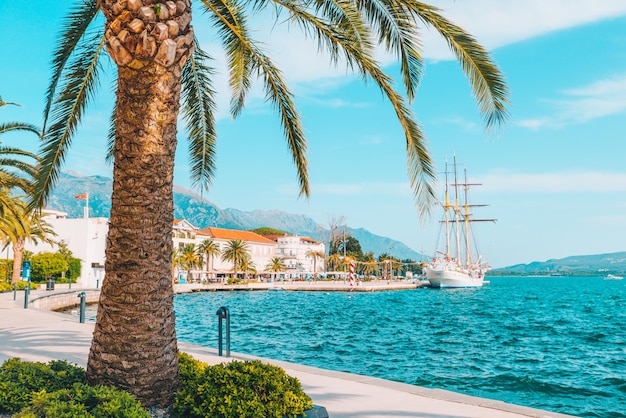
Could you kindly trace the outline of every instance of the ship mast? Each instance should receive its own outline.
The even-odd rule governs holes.
[[[444,199],[445,199],[444,205],[445,219],[445,226],[446,230],[445,232],[446,242],[446,246],[445,250],[447,259],[451,259],[450,248],[450,224],[449,209],[451,208],[449,200],[449,196],[448,161],[446,157],[445,176],[445,195]]]
[[[454,210],[455,216],[454,223],[455,221],[456,237],[456,256],[457,264],[460,264],[461,251],[460,234],[460,225],[459,212],[460,214],[459,206],[458,187],[457,170],[456,157],[455,154],[453,158],[454,178],[455,204]]]
[[[464,189],[465,211],[465,222],[464,220],[465,228],[466,264],[466,268],[470,269],[471,263],[471,255],[470,236],[469,219],[470,215],[469,208],[468,196],[469,184],[467,180],[467,170],[464,166]]]

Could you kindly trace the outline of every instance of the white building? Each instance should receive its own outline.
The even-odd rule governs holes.
[[[283,277],[287,279],[311,277],[325,271],[323,260],[311,258],[311,252],[326,253],[324,244],[306,237],[291,235],[265,237],[253,232],[211,227],[200,230],[185,220],[175,220],[173,226],[173,247],[179,251],[187,244],[199,245],[205,240],[213,240],[222,252],[226,248],[231,240],[240,240],[244,242],[251,257],[251,261],[257,273],[250,276],[269,278],[271,274],[264,270],[275,256],[283,258],[287,269]],[[75,257],[81,259],[82,267],[78,286],[84,288],[93,288],[101,286],[104,276],[104,268],[106,241],[108,230],[108,218],[88,218],[68,219],[66,213],[47,209],[45,219],[57,234],[55,241],[66,244]],[[202,268],[192,269],[189,281],[205,281],[213,279],[219,280],[232,275],[233,267],[231,262],[223,261],[220,255],[204,260]],[[56,252],[60,246],[38,242],[38,246],[29,241],[25,248],[33,253],[46,252]],[[179,279],[186,276],[186,272],[179,270],[176,275]],[[238,272],[238,276],[242,277],[244,273]]]
[[[310,238],[297,235],[283,235],[281,236],[275,236],[276,246],[276,255],[284,259],[287,269],[286,273],[288,278],[305,277],[312,278],[321,273],[325,273],[325,268],[324,259],[316,256],[316,254],[322,255],[326,254],[325,245]]]
[[[67,213],[46,209],[43,218],[58,235],[52,239],[59,243],[65,244],[75,257],[81,259],[81,273],[78,286],[84,288],[95,288],[100,286],[104,277],[104,266],[106,242],[108,230],[108,218],[81,218],[67,219]],[[47,252],[55,252],[59,250],[59,244],[49,244],[40,242],[36,245],[32,242],[26,242],[25,249],[34,253]]]

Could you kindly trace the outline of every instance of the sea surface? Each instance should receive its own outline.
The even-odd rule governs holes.
[[[185,342],[217,348],[218,317],[215,312],[222,306],[228,307],[231,318],[231,351],[397,381],[432,388],[439,388],[541,409],[585,417],[626,417],[626,281],[609,281],[599,277],[497,277],[480,289],[424,289],[368,293],[263,291],[253,292],[209,292],[177,295],[175,299],[178,339]]]

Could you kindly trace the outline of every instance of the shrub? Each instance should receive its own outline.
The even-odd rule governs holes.
[[[42,391],[51,392],[70,387],[75,383],[84,381],[85,373],[83,369],[63,361],[51,361],[47,364],[36,362],[24,362],[17,358],[12,358],[4,362],[0,368],[0,412],[8,412],[13,413],[19,411],[31,401],[32,393]]]
[[[1,282],[0,283],[0,292],[5,292],[13,290],[12,286],[10,283],[3,281]]]
[[[32,403],[13,417],[20,418],[37,418],[41,417],[60,418],[73,418],[77,417],[84,418],[151,418],[148,413],[132,395],[117,388],[99,385],[91,386],[81,383],[74,383],[70,389],[64,389],[49,393],[42,391],[33,393]]]
[[[300,383],[296,378],[288,376],[282,368],[257,361],[241,362],[237,361],[213,366],[207,366],[185,354],[181,354],[180,358],[182,387],[175,399],[173,410],[180,417],[235,417],[293,417],[302,415],[306,409],[312,408],[312,401],[302,390]]]

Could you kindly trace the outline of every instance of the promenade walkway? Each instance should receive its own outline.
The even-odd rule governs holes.
[[[261,359],[283,367],[288,374],[299,379],[305,392],[312,398],[315,404],[324,406],[331,418],[353,417],[366,418],[412,417],[455,418],[506,418],[525,417],[558,418],[566,415],[513,405],[502,402],[463,395],[444,390],[430,389],[374,378],[326,370],[268,359]],[[93,330],[93,323],[80,324],[78,318],[72,316],[37,308],[32,304],[24,310],[24,292],[18,292],[15,300],[12,292],[0,293],[0,362],[12,357],[19,357],[24,360],[45,362],[59,358],[85,367]],[[215,364],[230,360],[216,355],[217,350],[180,343],[180,349],[209,364]],[[31,292],[30,301],[35,300],[39,297],[59,293],[55,291],[36,290]],[[231,359],[247,360],[255,357],[232,353]],[[76,295],[70,295],[76,300]]]

